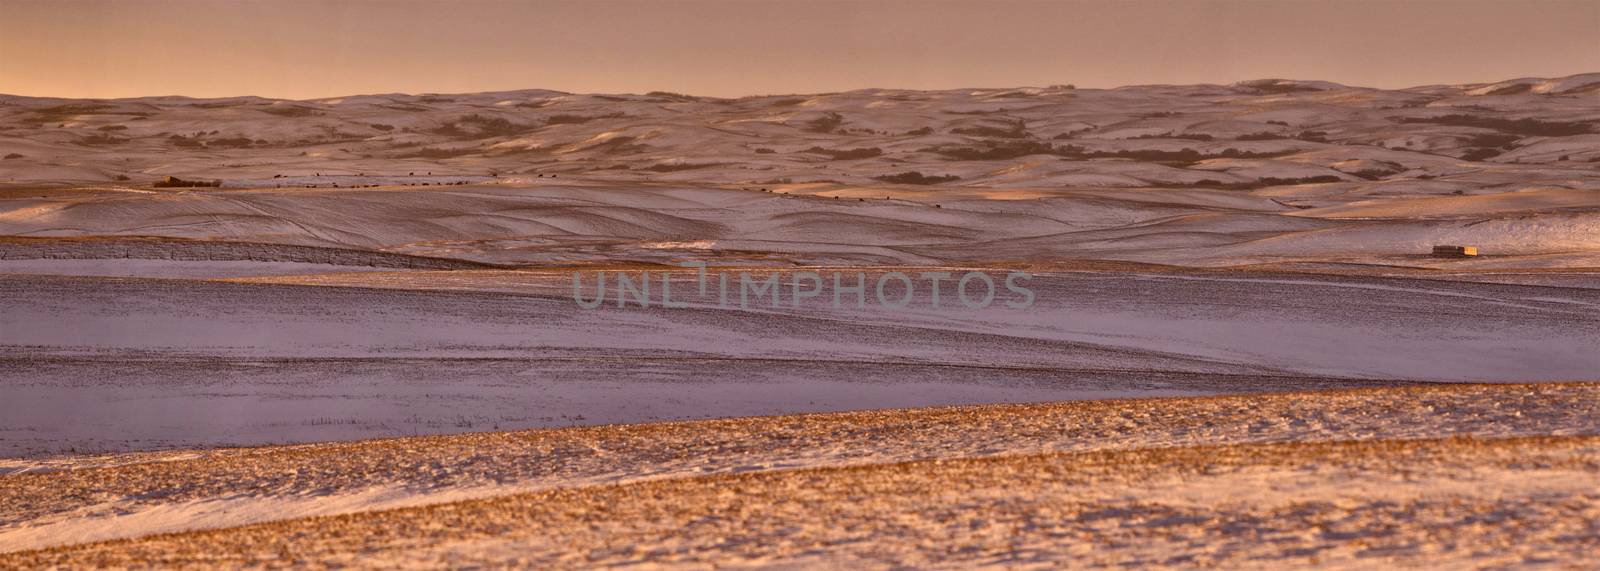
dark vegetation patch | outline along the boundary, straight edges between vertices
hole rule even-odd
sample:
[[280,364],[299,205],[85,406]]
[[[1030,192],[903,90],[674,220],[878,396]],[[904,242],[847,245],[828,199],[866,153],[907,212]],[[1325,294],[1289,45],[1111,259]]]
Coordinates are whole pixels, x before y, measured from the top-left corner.
[[1332,175],[1316,175],[1318,176],[1281,178],[1277,177],[1263,177],[1254,181],[1244,182],[1225,182],[1212,179],[1204,179],[1186,184],[1170,185],[1175,188],[1198,188],[1228,190],[1251,190],[1274,186],[1342,182],[1339,177]]
[[960,181],[961,177],[954,174],[923,174],[916,171],[906,171],[906,173],[890,174],[882,174],[882,176],[873,176],[877,181],[890,182],[894,184],[944,184],[944,182]]
[[1474,162],[1487,160],[1505,153],[1502,150],[1490,148],[1476,148],[1470,149],[1461,156],[1461,159]]
[[642,170],[665,173],[698,169],[716,166],[720,166],[724,163],[705,163],[701,164],[695,163],[666,163],[662,164],[658,164],[643,168]]
[[206,181],[187,180],[172,176],[167,176],[151,185],[156,188],[181,188],[204,187],[221,187],[221,180]]
[[1077,134],[1091,132],[1096,128],[1094,127],[1087,127],[1087,128],[1071,130],[1066,132],[1055,135],[1050,139],[1055,140],[1066,140],[1075,138]]
[[381,105],[381,107],[388,109],[405,112],[425,112],[430,110],[428,108],[419,106],[404,104],[392,104],[388,105]]
[[1522,138],[1515,135],[1503,134],[1477,134],[1463,142],[1466,146],[1492,148],[1497,148],[1508,150],[1515,148],[1515,143]]
[[1347,174],[1367,180],[1377,180],[1395,173],[1396,172],[1391,170],[1371,169],[1366,170],[1352,171],[1347,171]]
[[843,116],[835,112],[825,112],[824,116],[818,118],[810,121],[805,124],[804,131],[815,133],[831,133],[841,125],[843,124]]
[[668,101],[685,102],[693,102],[700,101],[699,97],[679,93],[664,91],[651,91],[646,94],[646,96]]
[[641,152],[647,151],[652,147],[642,143],[635,143],[638,138],[631,136],[617,136],[591,146],[586,150],[595,150],[608,153],[617,154]]
[[[1198,133],[1166,133],[1162,134],[1146,134],[1129,138],[1135,140],[1146,139],[1175,139],[1205,141],[1211,141],[1215,139],[1213,135]],[[1058,135],[1055,139],[1066,139],[1072,137]]]
[[207,141],[206,145],[210,147],[235,148],[250,148],[256,143],[247,137],[240,136],[234,137],[214,139]]
[[393,131],[395,127],[393,125],[385,124],[370,124],[369,126],[374,129],[385,132]]
[[982,125],[952,129],[951,133],[955,134],[972,136],[1017,139],[1030,138],[1025,128],[1025,121],[1021,119],[1008,121],[1002,126]]
[[4,160],[9,160],[16,159],[25,158],[25,156],[19,153],[12,153],[8,153],[8,154],[4,156]]
[[952,160],[1004,160],[1039,154],[1056,154],[1056,148],[1050,144],[1033,141],[991,141],[980,145],[972,146],[938,146],[921,149],[924,152],[931,152]]
[[396,158],[414,158],[437,159],[445,159],[476,154],[480,151],[475,148],[444,149],[427,147],[414,151],[400,155]]
[[1400,119],[1400,123],[1411,124],[1419,123],[1484,128],[1526,136],[1545,136],[1556,137],[1586,134],[1591,132],[1592,122],[1548,122],[1529,118],[1519,119],[1510,119],[1461,114],[1451,114],[1435,117],[1409,117]]
[[131,139],[102,134],[97,134],[79,139],[77,143],[81,145],[99,146],[106,145],[118,145],[126,143]]
[[912,136],[923,136],[930,135],[934,133],[934,129],[931,127],[922,127],[908,132],[905,134]]
[[604,119],[621,118],[626,116],[621,112],[617,112],[607,114],[590,116],[570,114],[558,114],[547,117],[545,126],[565,124],[581,124],[600,119]]
[[470,114],[431,130],[432,134],[467,139],[477,139],[517,135],[531,131],[531,127],[513,122],[501,117],[489,117],[478,114]]
[[826,149],[816,146],[814,146],[801,152],[807,153],[825,155],[834,160],[855,160],[872,158],[884,155],[883,151],[878,147],[853,149]]
[[306,107],[289,105],[291,106],[274,106],[259,108],[262,112],[281,117],[290,118],[317,116],[324,114],[317,110]]
[[98,128],[97,130],[105,132],[126,130],[128,128],[124,125],[106,125]]
[[1285,139],[1289,138],[1281,134],[1268,132],[1260,132],[1241,135],[1236,137],[1235,140],[1242,141],[1254,141],[1275,140]]
[[767,148],[755,148],[754,151],[757,154],[775,154],[777,151],[773,149]]
[[926,185],[939,184],[959,180],[961,177],[954,175],[925,175],[917,171],[909,171],[900,173],[872,177],[876,180],[897,184],[905,184]]
[[1329,142],[1326,131],[1309,130],[1298,133],[1294,138],[1300,140],[1312,142],[1323,143]]
[[1337,176],[1331,175],[1316,175],[1318,176],[1281,178],[1277,177],[1263,177],[1257,180],[1262,184],[1268,186],[1293,185],[1302,184],[1331,183],[1340,182],[1344,180]]
[[182,135],[172,135],[168,138],[168,142],[174,146],[181,148],[199,148],[204,146],[204,143],[200,141],[198,137],[192,138]]
[[1091,150],[1075,145],[1056,146],[1049,143],[1030,141],[991,141],[981,145],[971,146],[941,146],[925,148],[921,152],[931,152],[951,160],[1006,160],[1032,155],[1050,155],[1070,159],[1120,158],[1141,161],[1186,165],[1209,159],[1224,158],[1272,158],[1295,154],[1296,150],[1269,152],[1242,151],[1231,147],[1217,153],[1206,153],[1186,148],[1174,151],[1162,150],[1119,150],[1113,151]]
[[1505,152],[1516,148],[1515,144],[1521,137],[1509,134],[1497,133],[1493,134],[1476,134],[1462,143],[1469,148],[1462,156],[1462,160],[1475,161],[1483,161],[1500,155]]
[[1193,164],[1204,160],[1224,158],[1272,158],[1296,154],[1296,150],[1265,152],[1243,151],[1230,147],[1216,153],[1206,153],[1186,148],[1174,151],[1141,149],[1136,150],[1098,151],[1089,151],[1073,145],[1067,145],[1057,149],[1055,154],[1068,158],[1079,159],[1108,158],[1119,158],[1139,161],[1167,163],[1184,165]]
[[111,105],[92,103],[81,103],[77,104],[66,104],[39,108],[31,111],[31,115],[24,120],[35,123],[43,123],[60,122],[79,115],[97,114],[113,108]]
[[1037,95],[1021,91],[1009,91],[990,95],[987,98],[998,99],[1030,99],[1038,97]]
[[1241,85],[1240,87],[1247,92],[1257,94],[1286,94],[1324,91],[1321,88],[1271,80]]

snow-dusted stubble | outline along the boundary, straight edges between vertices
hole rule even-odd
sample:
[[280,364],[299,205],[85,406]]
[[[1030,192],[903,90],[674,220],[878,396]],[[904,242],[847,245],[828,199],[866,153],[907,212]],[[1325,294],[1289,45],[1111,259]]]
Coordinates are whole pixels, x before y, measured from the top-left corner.
[[617,309],[633,304],[642,307],[682,308],[694,305],[712,305],[722,308],[799,308],[808,304],[829,303],[835,310],[850,306],[865,308],[871,305],[894,311],[911,307],[983,309],[999,301],[1012,310],[1032,308],[1037,296],[1026,284],[1033,276],[1024,272],[1010,272],[1000,279],[981,271],[969,271],[957,276],[949,272],[917,272],[915,276],[899,271],[889,271],[869,280],[865,272],[830,272],[828,276],[815,271],[750,273],[708,272],[704,262],[680,262],[681,266],[698,269],[692,280],[678,279],[679,293],[673,294],[674,276],[671,272],[594,272],[594,285],[589,289],[583,272],[573,272],[573,299],[583,310],[606,307],[608,298]]

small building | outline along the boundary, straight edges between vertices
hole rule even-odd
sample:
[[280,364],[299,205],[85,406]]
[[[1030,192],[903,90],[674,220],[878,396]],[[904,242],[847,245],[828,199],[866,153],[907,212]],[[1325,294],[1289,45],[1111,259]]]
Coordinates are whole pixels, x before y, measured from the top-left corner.
[[1435,245],[1432,250],[1433,257],[1474,257],[1478,255],[1478,249],[1474,246],[1446,245]]

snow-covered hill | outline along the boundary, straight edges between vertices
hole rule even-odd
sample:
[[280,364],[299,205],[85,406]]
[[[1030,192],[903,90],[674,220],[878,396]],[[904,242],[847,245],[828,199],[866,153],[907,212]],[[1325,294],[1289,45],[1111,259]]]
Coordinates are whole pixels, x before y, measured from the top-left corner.
[[[1432,243],[1468,241],[1490,255],[1543,257],[1499,264],[1600,266],[1593,233],[1600,196],[1600,73],[1559,78],[1385,91],[1316,81],[1269,79],[1224,86],[1138,86],[1114,89],[1033,88],[926,91],[874,89],[840,93],[715,99],[677,94],[587,95],[540,90],[448,95],[370,95],[300,101],[257,98],[74,100],[0,95],[0,234],[34,237],[155,236],[378,250],[509,264],[671,257],[659,244],[700,244],[698,255],[758,251],[800,263],[929,263],[934,261],[1108,259],[1211,265],[1315,260],[1414,265]],[[222,189],[151,188],[166,176],[219,182]]]

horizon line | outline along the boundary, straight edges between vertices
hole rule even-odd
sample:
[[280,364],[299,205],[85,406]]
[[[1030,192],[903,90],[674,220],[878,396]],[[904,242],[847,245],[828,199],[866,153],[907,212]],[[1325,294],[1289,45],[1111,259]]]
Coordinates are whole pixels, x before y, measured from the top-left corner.
[[278,97],[252,94],[217,96],[194,96],[178,94],[161,94],[115,97],[82,97],[47,95],[30,95],[15,93],[0,93],[0,97],[36,99],[58,99],[96,101],[108,101],[165,98],[177,98],[199,100],[242,99],[249,98],[296,102],[316,102],[322,100],[358,97],[397,96],[455,96],[542,91],[566,95],[622,96],[646,96],[666,93],[700,99],[731,100],[793,96],[819,96],[870,91],[941,92],[945,91],[984,90],[1048,89],[1063,86],[1071,86],[1075,90],[1093,90],[1106,91],[1139,88],[1174,87],[1227,87],[1259,82],[1277,81],[1329,83],[1352,89],[1387,91],[1402,91],[1438,87],[1463,87],[1488,85],[1517,81],[1561,79],[1600,73],[1599,70],[1559,76],[1523,76],[1483,82],[1447,83],[1434,83],[1395,88],[1386,88],[1347,84],[1329,80],[1270,77],[1247,79],[1226,83],[1141,83],[1107,87],[1078,87],[1071,83],[993,87],[974,86],[924,89],[888,87],[864,87],[846,90],[806,92],[748,94],[735,96],[716,96],[658,90],[643,92],[585,92],[533,87],[526,88],[473,91],[435,92],[428,91],[410,92],[400,91],[356,93],[307,98]]

